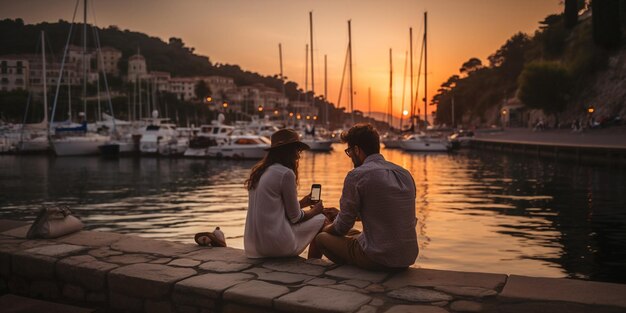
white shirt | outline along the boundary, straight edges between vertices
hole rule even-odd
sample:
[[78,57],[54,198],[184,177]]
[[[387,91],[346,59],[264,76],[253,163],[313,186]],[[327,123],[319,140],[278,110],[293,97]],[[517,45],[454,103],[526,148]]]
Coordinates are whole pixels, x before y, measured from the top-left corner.
[[292,170],[280,164],[274,164],[267,168],[261,177],[256,188],[249,191],[249,203],[244,234],[244,248],[246,256],[252,258],[297,256],[302,252],[320,230],[325,219],[324,215],[320,214],[304,222],[299,222],[305,214],[300,207],[297,195],[296,177]]

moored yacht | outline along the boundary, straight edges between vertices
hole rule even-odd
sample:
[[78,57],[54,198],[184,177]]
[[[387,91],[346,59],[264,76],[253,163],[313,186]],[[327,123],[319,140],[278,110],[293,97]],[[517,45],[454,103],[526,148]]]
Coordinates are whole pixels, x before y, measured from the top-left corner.
[[231,135],[226,141],[222,141],[217,144],[218,145],[207,147],[208,157],[241,159],[261,159],[266,155],[267,151],[271,144],[270,140],[263,136],[255,135]]
[[430,137],[422,133],[418,134],[413,134],[409,136],[400,142],[400,146],[403,150],[407,151],[430,152],[445,152],[449,150],[449,145],[447,141],[440,138]]

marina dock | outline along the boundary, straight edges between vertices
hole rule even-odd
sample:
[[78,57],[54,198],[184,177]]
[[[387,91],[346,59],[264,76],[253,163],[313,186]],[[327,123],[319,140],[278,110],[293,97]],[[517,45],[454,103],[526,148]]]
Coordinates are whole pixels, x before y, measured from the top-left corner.
[[528,129],[507,129],[500,131],[477,132],[471,146],[474,149],[483,149],[531,155],[539,157],[547,157],[558,160],[626,166],[626,125],[609,129],[588,130],[583,133],[576,133],[569,130],[557,130],[535,131]]

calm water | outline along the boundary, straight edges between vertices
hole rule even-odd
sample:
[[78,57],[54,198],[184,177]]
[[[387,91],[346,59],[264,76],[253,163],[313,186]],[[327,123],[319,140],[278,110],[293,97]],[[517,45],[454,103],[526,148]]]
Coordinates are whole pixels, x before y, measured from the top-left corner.
[[[395,150],[382,150],[386,158],[408,169],[414,176],[418,188],[417,207],[420,255],[415,266],[451,270],[493,272],[536,276],[565,277],[626,283],[626,170],[618,168],[564,164],[527,157],[491,153],[467,152],[456,154],[411,154]],[[0,218],[33,219],[36,209],[43,203],[67,204],[83,219],[88,229],[138,234],[143,236],[192,243],[193,234],[220,226],[225,231],[229,245],[241,248],[247,203],[247,194],[242,185],[254,162],[246,161],[169,159],[152,158],[108,160],[97,158],[59,158],[40,156],[0,156]],[[326,206],[337,206],[344,177],[352,164],[343,152],[344,145],[337,145],[332,153],[304,153],[300,163],[300,194],[305,196],[313,182],[323,184],[322,197]]]

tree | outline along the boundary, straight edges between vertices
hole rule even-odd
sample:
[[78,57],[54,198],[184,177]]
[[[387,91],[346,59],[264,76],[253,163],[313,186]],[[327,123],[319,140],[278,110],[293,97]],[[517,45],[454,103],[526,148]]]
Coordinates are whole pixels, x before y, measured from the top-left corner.
[[462,66],[459,71],[461,72],[459,73],[465,73],[469,75],[470,73],[483,67],[482,65],[482,61],[477,58],[473,57],[469,59],[469,60],[462,64]]
[[201,100],[205,99],[206,98],[212,94],[210,89],[207,85],[204,80],[199,80],[195,86],[195,89],[194,89],[196,97]]
[[493,54],[488,57],[491,67],[496,67],[502,78],[511,81],[515,81],[522,70],[526,61],[525,54],[530,45],[530,41],[529,36],[521,32],[514,35],[500,48]]
[[541,109],[545,114],[552,115],[556,115],[564,110],[567,104],[571,90],[571,79],[569,74],[565,68],[558,63],[554,62],[532,62],[525,67],[519,79],[519,97],[522,102],[530,108]]
[[578,20],[578,4],[579,0],[565,0],[565,7],[564,11],[565,21],[565,27],[569,29],[572,29],[577,24]]
[[620,7],[620,0],[595,0],[591,2],[592,10],[593,38],[596,44],[607,49],[615,49],[619,47],[621,43]]

